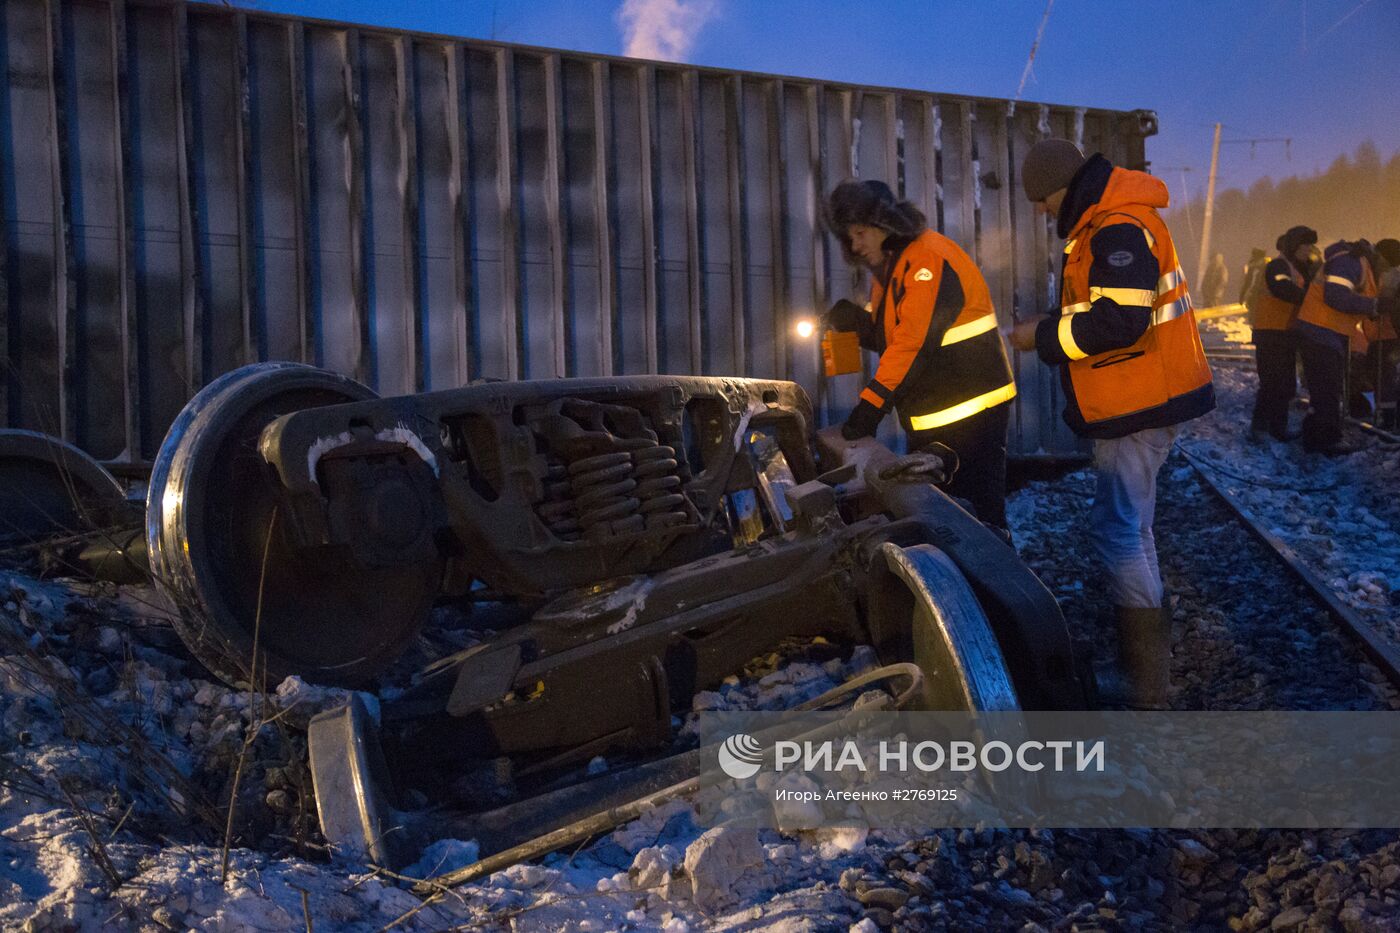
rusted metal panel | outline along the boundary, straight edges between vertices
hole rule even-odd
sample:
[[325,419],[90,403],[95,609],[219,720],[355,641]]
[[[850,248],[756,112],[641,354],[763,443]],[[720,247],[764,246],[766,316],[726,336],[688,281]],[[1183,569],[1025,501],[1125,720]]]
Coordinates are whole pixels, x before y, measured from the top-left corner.
[[309,293],[313,274],[311,256],[307,244],[311,211],[310,142],[307,131],[308,120],[305,82],[298,78],[306,72],[306,38],[303,23],[291,23],[287,33],[289,76],[292,92],[290,131],[292,142],[295,200],[294,204],[295,226],[295,261],[302,356],[307,362],[316,363],[321,357],[323,343]]
[[[0,358],[0,414],[5,424],[61,431],[100,457],[150,457],[174,414],[199,384],[251,359],[302,359],[357,377],[386,395],[459,385],[470,379],[669,371],[796,378],[809,390],[826,422],[846,417],[863,376],[821,379],[816,340],[793,337],[792,325],[840,296],[862,300],[868,285],[821,226],[821,200],[836,182],[851,176],[883,178],[982,263],[1004,321],[1050,307],[1058,256],[1045,223],[1020,200],[1016,164],[1034,139],[1064,134],[1125,164],[1141,164],[1145,151],[1137,113],[1010,102],[663,64],[331,23],[209,5],[127,0],[10,0],[0,8],[0,173]],[[1062,455],[1081,449],[1058,421],[1059,391],[1053,375],[1028,356],[1016,362],[1020,386],[1012,453]]]
[[198,223],[191,188],[195,164],[195,152],[192,142],[193,120],[188,91],[191,71],[189,57],[188,6],[178,5],[172,8],[176,64],[174,104],[176,110],[177,188],[180,201],[178,213],[181,304],[185,337],[183,369],[186,384],[193,392],[202,386],[204,367],[204,312],[201,300],[201,254],[197,252],[195,239]]
[[783,377],[795,375],[788,341],[792,325],[787,276],[789,239],[787,232],[785,194],[786,186],[784,124],[784,82],[774,79],[766,88],[768,99],[768,154],[770,173],[768,192],[772,243],[773,269],[772,277],[773,299],[771,323],[775,374]]

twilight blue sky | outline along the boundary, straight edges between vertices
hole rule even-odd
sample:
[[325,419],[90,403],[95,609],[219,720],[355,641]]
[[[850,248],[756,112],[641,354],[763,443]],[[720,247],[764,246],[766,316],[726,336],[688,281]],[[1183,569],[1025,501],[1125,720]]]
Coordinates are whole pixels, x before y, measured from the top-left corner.
[[[1179,196],[1182,165],[1193,195],[1202,193],[1208,168],[1213,121],[1225,123],[1224,138],[1293,137],[1291,148],[1277,143],[1222,146],[1221,186],[1244,186],[1264,175],[1312,174],[1369,137],[1387,159],[1400,149],[1400,0],[1056,0],[1023,97],[1053,103],[1158,111],[1163,132],[1148,144],[1149,158]],[[640,8],[708,7],[681,60],[703,65],[984,96],[1014,96],[1045,5],[1044,0],[869,0],[863,4],[830,0],[506,0],[234,0],[234,4],[277,12],[600,53],[624,54],[626,45],[620,11],[626,2]]]

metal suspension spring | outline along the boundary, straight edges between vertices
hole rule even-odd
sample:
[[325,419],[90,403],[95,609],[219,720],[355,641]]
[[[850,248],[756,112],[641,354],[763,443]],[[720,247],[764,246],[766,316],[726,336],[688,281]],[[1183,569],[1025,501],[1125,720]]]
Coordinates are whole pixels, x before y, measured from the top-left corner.
[[684,508],[685,496],[679,492],[683,480],[678,474],[679,465],[674,447],[663,445],[654,445],[632,451],[633,475],[638,483],[634,495],[641,501],[639,512],[647,528],[663,528],[686,523],[688,515]]
[[604,537],[641,529],[645,524],[636,513],[642,503],[633,494],[639,485],[632,475],[631,455],[625,450],[577,459],[569,465],[570,486],[583,534],[589,537]]
[[544,483],[545,500],[535,508],[541,520],[557,537],[567,541],[577,540],[581,537],[582,527],[579,521],[577,506],[573,498],[567,467],[563,463],[549,462]]

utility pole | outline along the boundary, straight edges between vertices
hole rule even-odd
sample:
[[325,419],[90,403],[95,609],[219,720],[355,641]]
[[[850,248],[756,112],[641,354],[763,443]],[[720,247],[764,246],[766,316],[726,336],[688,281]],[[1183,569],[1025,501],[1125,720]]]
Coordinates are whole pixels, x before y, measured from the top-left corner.
[[1213,215],[1213,202],[1215,193],[1221,137],[1222,123],[1216,122],[1214,130],[1214,137],[1210,170],[1205,205],[1199,263],[1196,272],[1198,284],[1203,281],[1208,261]]

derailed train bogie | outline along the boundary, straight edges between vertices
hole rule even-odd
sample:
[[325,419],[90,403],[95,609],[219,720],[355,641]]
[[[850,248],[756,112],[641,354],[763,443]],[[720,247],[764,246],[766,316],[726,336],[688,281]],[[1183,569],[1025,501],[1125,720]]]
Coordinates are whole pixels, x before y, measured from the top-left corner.
[[[852,446],[812,434],[810,405],[799,386],[779,381],[658,376],[496,383],[386,400],[347,378],[297,364],[258,364],[228,374],[199,393],[173,425],[155,465],[146,524],[155,577],[181,608],[180,633],[200,660],[226,680],[273,684],[289,673],[329,683],[360,683],[380,673],[417,633],[435,598],[481,596],[518,603],[525,618],[461,653],[434,661],[382,712],[390,785],[449,787],[462,775],[504,766],[508,779],[537,774],[608,751],[655,749],[670,740],[673,711],[786,639],[821,636],[848,644],[872,643],[884,663],[913,659],[924,673],[919,705],[937,709],[1083,708],[1086,704],[1056,602],[1006,543],[933,486],[927,473],[870,441]],[[317,787],[370,780],[353,750],[344,719],[312,733]]]
[[148,498],[147,533],[155,578],[181,608],[180,633],[201,661],[224,679],[270,685],[289,673],[328,683],[358,684],[379,674],[418,632],[435,598],[483,598],[517,604],[520,618],[465,651],[433,661],[383,710],[382,745],[353,709],[313,723],[310,747],[323,826],[370,841],[379,835],[371,819],[399,788],[427,788],[442,802],[465,783],[479,795],[490,771],[504,788],[599,754],[656,749],[671,740],[672,715],[705,690],[791,637],[873,645],[883,663],[913,660],[923,674],[918,706],[958,710],[1074,709],[1087,706],[1056,602],[1008,545],[929,482],[937,458],[901,459],[871,440],[853,445],[812,433],[810,404],[800,386],[782,381],[654,376],[497,383],[385,400],[344,376],[286,363],[258,364],[228,374],[199,393],[175,422],[157,459]]
[[[689,619],[668,639],[657,670],[678,698],[729,672],[744,649],[760,653],[782,635],[837,631],[914,651],[912,616],[917,609],[909,560],[899,560],[897,547],[935,544],[972,591],[966,602],[987,611],[1021,693],[1037,707],[1072,705],[1075,685],[1067,638],[1053,600],[1010,548],[926,482],[881,476],[893,455],[871,444],[857,453],[870,463],[865,475],[818,479],[807,396],[792,382],[657,376],[489,384],[386,400],[348,378],[299,364],[271,362],[230,372],[200,392],[175,421],[157,460],[148,493],[147,534],[155,577],[181,608],[180,631],[200,659],[226,680],[248,677],[254,650],[269,682],[293,672],[323,682],[359,683],[380,672],[416,633],[434,598],[480,588],[539,607],[530,626],[494,640],[491,653],[519,655],[522,677],[549,657],[567,664],[626,656],[629,644],[648,644],[675,618]],[[503,669],[480,662],[480,651],[460,664],[454,709],[498,685],[488,676],[477,689],[462,671]],[[844,455],[824,448],[828,462]]]
[[172,427],[155,466],[148,498],[147,532],[156,578],[181,607],[181,632],[203,662],[226,680],[247,678],[255,639],[269,681],[294,672],[325,683],[358,683],[375,675],[413,637],[433,597],[484,585],[502,595],[541,602],[563,591],[686,563],[730,546],[727,486],[750,470],[733,441],[738,422],[785,439],[800,473],[812,474],[805,396],[792,384],[654,377],[486,385],[385,401],[347,378],[296,364],[251,365],[222,377],[193,399]]

